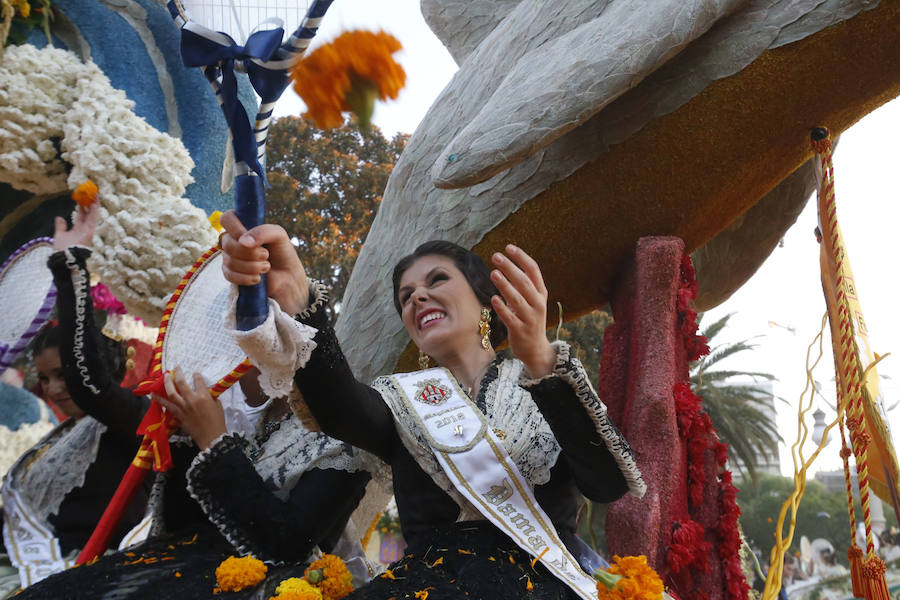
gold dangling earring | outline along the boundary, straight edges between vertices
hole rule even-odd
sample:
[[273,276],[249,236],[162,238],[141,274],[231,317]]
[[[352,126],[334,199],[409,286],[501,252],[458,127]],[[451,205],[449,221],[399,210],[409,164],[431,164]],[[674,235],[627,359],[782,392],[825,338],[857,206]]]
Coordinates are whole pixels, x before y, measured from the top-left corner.
[[490,324],[490,311],[484,307],[481,310],[481,317],[479,323],[479,330],[481,338],[481,344],[485,351],[490,351],[492,348],[490,341],[490,335],[491,331]]
[[419,350],[418,362],[420,370],[428,369],[430,360],[429,356],[421,350]]

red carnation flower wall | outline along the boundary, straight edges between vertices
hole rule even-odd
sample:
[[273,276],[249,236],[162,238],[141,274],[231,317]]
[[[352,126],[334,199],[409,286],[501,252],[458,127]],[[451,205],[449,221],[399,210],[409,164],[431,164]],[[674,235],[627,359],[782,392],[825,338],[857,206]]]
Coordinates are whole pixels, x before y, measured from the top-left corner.
[[669,237],[642,238],[636,246],[633,260],[623,268],[611,303],[615,323],[605,331],[598,392],[631,444],[648,489],[643,499],[627,496],[610,506],[606,523],[609,552],[621,555],[646,554],[649,564],[662,576],[669,591],[678,597],[702,600],[745,600],[750,590],[740,570],[737,494],[725,465],[728,448],[717,440],[711,421],[702,408],[702,400],[689,389],[689,363],[710,351],[704,337],[697,335],[697,315],[691,305],[698,291],[694,271],[681,239]]

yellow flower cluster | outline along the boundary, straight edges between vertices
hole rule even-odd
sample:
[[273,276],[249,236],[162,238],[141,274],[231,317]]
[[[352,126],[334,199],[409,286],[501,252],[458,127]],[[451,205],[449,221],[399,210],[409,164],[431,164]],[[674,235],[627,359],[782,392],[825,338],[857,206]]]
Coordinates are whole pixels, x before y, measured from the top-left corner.
[[285,580],[280,583],[276,589],[276,595],[269,600],[323,600],[322,592],[318,588],[311,584],[305,579],[293,577]]
[[614,562],[605,572],[617,577],[611,588],[606,582],[607,578],[602,578],[597,584],[598,600],[661,600],[664,589],[663,583],[659,576],[647,563],[646,556],[639,556],[613,557]]
[[31,11],[31,6],[28,0],[12,0],[13,7],[17,9],[21,17],[26,18],[30,17]]
[[216,570],[217,585],[220,590],[228,592],[239,591],[247,587],[255,586],[266,578],[267,566],[260,560],[249,555],[241,558],[230,556],[222,562]]
[[[322,593],[323,600],[339,600],[353,591],[352,576],[343,561],[337,556],[329,554],[324,554],[321,558],[313,562],[305,571],[304,579],[314,583]],[[318,572],[311,578],[311,572]]]
[[224,227],[221,225],[220,220],[223,213],[217,210],[208,215],[208,219],[213,228],[218,232],[224,231]]
[[86,181],[78,185],[72,193],[72,197],[78,205],[86,208],[91,206],[96,201],[98,194],[98,187],[92,180],[86,180]]
[[320,47],[295,65],[291,73],[295,90],[305,103],[308,110],[303,116],[310,119],[320,128],[340,127],[343,123],[342,111],[355,111],[362,126],[367,125],[372,113],[376,96],[382,100],[396,98],[406,79],[405,71],[393,58],[392,54],[403,48],[398,40],[384,31],[375,32],[355,30],[345,32],[330,43]]

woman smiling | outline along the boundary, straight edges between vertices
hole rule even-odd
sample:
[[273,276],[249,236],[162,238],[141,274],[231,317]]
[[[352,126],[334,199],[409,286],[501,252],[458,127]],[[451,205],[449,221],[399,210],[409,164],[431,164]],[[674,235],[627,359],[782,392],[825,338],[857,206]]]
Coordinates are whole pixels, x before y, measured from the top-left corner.
[[[386,572],[347,598],[427,597],[431,600],[474,598],[596,598],[595,582],[577,565],[583,550],[573,532],[581,493],[595,501],[610,502],[629,492],[641,496],[645,488],[628,444],[608,418],[583,369],[564,342],[548,342],[545,332],[547,291],[538,265],[520,248],[510,245],[492,256],[493,270],[489,270],[477,255],[448,241],[426,242],[398,263],[393,274],[394,303],[409,336],[422,352],[422,371],[381,377],[367,387],[353,377],[322,307],[324,296],[308,279],[283,229],[268,224],[246,231],[232,212],[222,217],[225,277],[236,284],[256,283],[261,273],[268,273],[268,292],[284,310],[315,330],[316,347],[309,361],[295,373],[295,381],[318,424],[327,433],[373,453],[390,465],[402,529],[409,546],[405,557]],[[501,359],[493,348],[507,338],[514,358]],[[426,369],[427,356],[439,367]]]

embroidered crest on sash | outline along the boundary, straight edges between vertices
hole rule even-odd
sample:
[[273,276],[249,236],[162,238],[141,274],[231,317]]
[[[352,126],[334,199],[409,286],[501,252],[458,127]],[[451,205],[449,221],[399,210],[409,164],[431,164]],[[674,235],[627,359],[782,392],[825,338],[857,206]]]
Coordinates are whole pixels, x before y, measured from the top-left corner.
[[435,378],[433,379],[426,379],[416,383],[416,391],[414,395],[415,400],[427,404],[436,406],[441,404],[451,397],[452,391],[446,386],[441,384],[439,380]]

